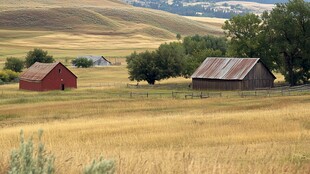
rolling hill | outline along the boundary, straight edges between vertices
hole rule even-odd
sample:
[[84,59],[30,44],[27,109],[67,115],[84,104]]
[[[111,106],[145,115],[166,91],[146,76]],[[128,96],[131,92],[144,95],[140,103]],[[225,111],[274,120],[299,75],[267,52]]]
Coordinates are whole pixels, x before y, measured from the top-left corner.
[[[36,0],[32,1],[26,0],[21,3],[17,0],[0,0],[0,33],[7,36],[6,31],[8,31],[10,36],[14,36],[14,31],[19,32],[18,37],[5,37],[0,40],[4,41],[0,45],[6,47],[5,52],[0,52],[0,56],[9,55],[8,47],[23,47],[27,49],[34,47],[42,47],[48,49],[54,49],[57,55],[60,48],[65,50],[70,48],[71,51],[77,49],[78,54],[93,49],[100,50],[105,48],[117,50],[127,50],[126,55],[133,50],[155,49],[161,43],[175,39],[176,32],[182,35],[205,34],[211,34],[218,35],[223,34],[219,26],[215,27],[211,24],[202,23],[177,15],[161,11],[149,9],[133,7],[117,0],[93,0],[89,1],[83,0],[79,1],[75,0],[56,1],[50,0]],[[86,44],[90,42],[95,42],[99,44],[94,48],[92,44]],[[16,51],[12,55],[17,55],[26,51]],[[131,42],[129,45],[124,42]],[[24,31],[24,35],[19,33]],[[58,42],[66,42],[61,44]],[[68,55],[66,53],[60,55]],[[121,53],[117,55],[125,55]],[[117,38],[118,43],[115,43]],[[144,42],[146,45],[142,46]],[[92,46],[90,49],[88,45]],[[102,45],[109,44],[106,46]],[[134,44],[139,43],[139,45]]]

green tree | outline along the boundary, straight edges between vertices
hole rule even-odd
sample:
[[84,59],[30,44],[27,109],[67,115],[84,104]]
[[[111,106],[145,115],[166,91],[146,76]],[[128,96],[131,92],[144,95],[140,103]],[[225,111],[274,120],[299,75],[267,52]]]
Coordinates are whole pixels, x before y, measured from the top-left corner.
[[246,14],[248,15],[240,16],[242,15],[235,16],[225,22],[222,28],[224,29],[226,35],[231,41],[229,47],[229,55],[233,56],[244,57],[254,57],[258,56],[257,53],[257,49],[259,48],[260,44],[258,38],[257,40],[259,32],[260,34],[261,29],[260,25],[262,21],[258,15],[252,14]]
[[93,61],[91,59],[83,58],[75,58],[77,59],[73,59],[72,62],[73,65],[79,68],[79,67],[86,68],[93,66]]
[[190,77],[200,64],[208,57],[221,57],[225,55],[227,50],[227,39],[223,37],[216,37],[208,35],[206,36],[194,35],[196,36],[189,36],[184,38],[183,44],[185,51],[186,55],[187,54],[184,58],[186,63],[183,69],[182,75],[187,78]]
[[185,52],[184,48],[181,43],[175,42],[174,42],[167,44],[167,43],[159,45],[161,46],[156,50],[157,56],[156,65],[159,69],[160,77],[162,79],[166,79],[172,77],[176,77],[181,76],[184,65],[184,60]]
[[21,72],[24,66],[24,61],[20,59],[13,57],[9,57],[8,59],[7,57],[4,68],[5,69],[11,70],[17,72]]
[[180,33],[177,33],[176,37],[178,41],[181,40],[182,37]]
[[181,76],[182,72],[182,68],[184,67],[184,60],[185,52],[183,47],[181,43],[173,42],[168,44],[166,43],[161,45],[157,50],[152,52],[147,51],[138,54],[135,52],[126,58],[127,63],[127,67],[129,72],[129,80],[143,81],[144,80],[153,85],[157,81],[168,78],[173,77]]
[[275,8],[269,13],[265,11],[261,17],[253,14],[249,14],[244,16],[236,16],[225,22],[223,26],[227,37],[231,39],[229,47],[229,56],[248,57],[259,57],[271,69],[275,69],[279,71],[284,75],[286,80],[292,85],[295,85],[299,83],[308,83],[310,76],[310,3],[303,0],[289,0],[288,3],[277,4]]
[[155,84],[155,81],[161,79],[160,76],[159,67],[156,66],[157,55],[154,51],[152,52],[147,51],[138,54],[135,52],[126,58],[128,71],[129,73],[129,79],[133,81],[134,80],[139,81],[137,82],[144,81],[144,80],[148,82],[148,84]]
[[253,14],[247,14],[242,16],[240,15],[233,17],[225,22],[222,28],[223,28],[226,35],[230,40],[228,48],[228,52],[227,55],[232,57],[251,58],[260,58],[266,64],[268,68],[273,69],[280,68],[273,62],[278,58],[278,54],[275,51],[273,47],[269,44],[270,40],[270,34],[265,23],[260,16]]
[[227,39],[224,37],[218,37],[207,35],[205,36],[196,35],[192,36],[189,36],[185,37],[183,41],[183,45],[185,49],[185,53],[191,55],[192,55],[195,53],[208,49],[216,50],[220,50],[222,53],[222,55],[225,55],[227,50]]
[[270,13],[265,12],[263,16],[266,25],[269,32],[270,40],[272,46],[279,54],[280,59],[277,63],[285,65],[282,68],[282,72],[286,79],[291,85],[295,85],[299,83],[308,83],[310,76],[310,9],[310,3],[303,0],[291,0],[287,3],[278,4]]
[[36,62],[47,63],[51,63],[55,61],[53,57],[54,56],[48,55],[48,52],[43,50],[39,48],[35,48],[34,50],[28,52],[26,58],[25,64],[27,68],[34,64]]

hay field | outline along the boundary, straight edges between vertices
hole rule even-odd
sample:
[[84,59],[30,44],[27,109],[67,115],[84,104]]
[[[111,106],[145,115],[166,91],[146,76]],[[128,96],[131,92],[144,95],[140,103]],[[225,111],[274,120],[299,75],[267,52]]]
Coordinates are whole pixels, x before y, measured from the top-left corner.
[[[231,97],[203,99],[187,99],[124,97],[127,92],[160,91],[170,92],[172,89],[155,87],[131,89],[122,85],[94,87],[87,84],[96,83],[128,83],[126,70],[124,65],[119,67],[114,67],[83,69],[69,68],[75,72],[79,78],[78,85],[83,87],[75,90],[43,92],[18,91],[18,84],[0,86],[0,174],[7,170],[10,151],[18,145],[19,130],[24,129],[27,137],[36,133],[39,128],[44,128],[43,140],[49,153],[53,153],[56,158],[57,173],[79,173],[86,164],[90,163],[92,159],[102,156],[117,161],[116,173],[241,173],[309,173],[310,169],[310,107],[310,96],[273,97],[269,98],[261,97],[256,98],[252,97],[247,98]],[[185,85],[191,80],[178,78],[159,82],[163,84],[176,84]]]

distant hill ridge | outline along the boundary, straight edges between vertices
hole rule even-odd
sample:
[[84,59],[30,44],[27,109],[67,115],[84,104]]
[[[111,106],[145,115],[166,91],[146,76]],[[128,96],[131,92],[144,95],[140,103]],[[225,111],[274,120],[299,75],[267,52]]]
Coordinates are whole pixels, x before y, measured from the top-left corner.
[[133,7],[117,0],[62,0],[36,0],[32,1],[28,0],[23,1],[15,0],[0,0],[0,29],[29,30],[42,30],[61,31],[91,34],[110,35],[138,35],[138,34],[163,38],[175,38],[175,34],[179,33],[183,35],[202,34],[220,34],[222,33],[220,29],[204,24],[176,15],[166,12],[142,8]]

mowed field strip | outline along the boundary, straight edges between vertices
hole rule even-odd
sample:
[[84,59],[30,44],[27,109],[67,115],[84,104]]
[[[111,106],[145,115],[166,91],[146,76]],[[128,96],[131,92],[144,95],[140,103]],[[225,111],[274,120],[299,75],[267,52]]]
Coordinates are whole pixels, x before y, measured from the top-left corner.
[[124,86],[86,87],[91,83],[128,83],[125,65],[118,67],[80,69],[69,67],[79,77],[78,84],[84,87],[75,90],[42,92],[18,91],[18,84],[2,85],[0,91],[0,174],[7,170],[10,151],[19,145],[19,130],[24,129],[27,138],[41,128],[44,130],[43,140],[49,153],[53,153],[56,158],[56,173],[79,173],[83,167],[94,159],[103,156],[116,162],[116,173],[281,173],[308,173],[310,169],[310,107],[310,95],[283,97],[259,97],[239,98],[241,97],[198,99],[144,98],[126,98],[111,94],[116,93],[122,94],[132,91],[137,92],[147,90],[151,92],[170,91],[169,85],[178,84],[186,87],[190,79],[177,78],[161,81],[159,85],[167,85],[167,89],[156,87],[144,89],[144,82],[141,88],[129,89]]

